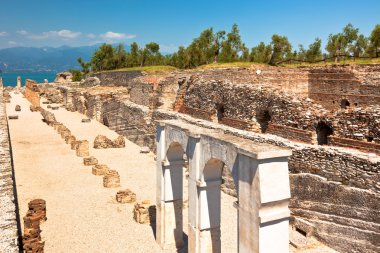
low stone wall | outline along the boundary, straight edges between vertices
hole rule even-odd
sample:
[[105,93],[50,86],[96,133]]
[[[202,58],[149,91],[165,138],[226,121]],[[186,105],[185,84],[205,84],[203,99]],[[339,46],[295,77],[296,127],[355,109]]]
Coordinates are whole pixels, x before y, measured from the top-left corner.
[[266,133],[275,135],[292,140],[301,141],[306,143],[315,144],[316,142],[316,134],[310,131],[303,130],[299,129],[270,123],[267,130],[266,129]]
[[380,154],[380,144],[372,143],[365,141],[354,140],[345,138],[341,138],[332,136],[329,136],[328,139],[330,145],[345,147],[352,148],[369,152]]
[[379,252],[380,246],[380,196],[370,192],[344,186],[330,182],[323,178],[318,176],[307,174],[290,174],[291,196],[290,207],[292,216],[303,225],[304,230],[313,231],[312,234],[331,247],[341,252],[351,252],[374,253]]
[[34,106],[40,106],[40,92],[38,86],[38,85],[35,81],[28,79],[26,80],[25,93],[26,94],[24,94],[27,100]]
[[14,253],[19,252],[18,239],[18,228],[16,216],[16,207],[14,191],[14,186],[10,147],[8,131],[8,126],[4,100],[2,92],[0,94],[0,169],[0,239],[0,252]]
[[100,82],[102,86],[128,86],[131,80],[144,74],[140,71],[110,71],[108,72],[103,72],[91,74],[91,76],[99,78]]

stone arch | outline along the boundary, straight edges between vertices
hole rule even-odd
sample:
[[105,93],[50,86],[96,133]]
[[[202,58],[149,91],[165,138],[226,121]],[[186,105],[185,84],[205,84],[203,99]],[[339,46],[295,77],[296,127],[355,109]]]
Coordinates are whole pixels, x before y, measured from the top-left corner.
[[260,126],[262,134],[263,133],[265,133],[268,127],[269,123],[272,119],[272,116],[269,110],[267,109],[261,109],[256,112],[256,119]]
[[350,106],[350,102],[346,99],[342,99],[340,105],[341,109],[348,109],[346,108]]
[[225,108],[223,104],[217,104],[216,107],[216,114],[218,122],[221,122],[222,120],[225,116]]
[[317,140],[318,145],[327,145],[328,143],[328,136],[332,135],[333,133],[333,129],[330,125],[323,121],[319,121],[321,122],[318,122],[317,126],[316,126]]
[[103,115],[102,120],[104,125],[108,127],[111,126],[109,124],[109,120],[107,115]]

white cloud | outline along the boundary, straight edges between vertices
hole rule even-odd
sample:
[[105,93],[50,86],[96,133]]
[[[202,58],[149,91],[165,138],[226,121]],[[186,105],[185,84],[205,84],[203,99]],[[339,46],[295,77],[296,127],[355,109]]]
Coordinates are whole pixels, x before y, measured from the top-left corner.
[[91,39],[97,38],[96,37],[96,35],[91,33],[86,35],[88,36],[87,37]]
[[17,42],[13,41],[8,41],[8,44],[14,46],[12,45],[17,45]]
[[58,36],[65,38],[76,38],[78,37],[83,33],[79,32],[75,32],[68,30],[62,30],[57,32]]
[[56,38],[70,39],[74,39],[78,37],[83,34],[80,32],[74,32],[69,30],[63,29],[65,30],[56,31],[52,31],[44,32],[41,34],[37,35],[33,35],[29,36],[29,38],[39,40],[39,39]]
[[7,36],[9,34],[6,32],[0,32],[0,37],[3,36]]
[[29,33],[25,30],[20,30],[16,32],[19,34],[22,35],[26,35]]
[[105,39],[132,39],[136,37],[136,35],[128,35],[124,33],[118,33],[110,31],[106,32],[105,34],[101,34],[100,36]]

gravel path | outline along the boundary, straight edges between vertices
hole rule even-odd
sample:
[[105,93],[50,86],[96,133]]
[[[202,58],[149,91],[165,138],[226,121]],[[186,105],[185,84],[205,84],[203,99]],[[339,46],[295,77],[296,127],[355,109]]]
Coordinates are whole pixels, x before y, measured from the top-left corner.
[[[126,147],[122,149],[106,149],[98,150],[90,148],[90,155],[94,156],[101,162],[120,173],[122,188],[107,189],[102,186],[102,177],[91,175],[91,167],[83,166],[83,159],[75,155],[75,153],[53,129],[42,122],[40,113],[36,112],[32,113],[29,109],[29,103],[19,94],[12,94],[12,101],[7,106],[8,115],[19,114],[19,120],[10,120],[9,123],[13,152],[16,182],[20,209],[20,217],[25,216],[27,209],[27,203],[34,198],[46,199],[48,220],[42,225],[42,235],[45,242],[45,252],[61,253],[74,252],[111,252],[163,252],[156,243],[152,229],[149,225],[137,224],[133,219],[133,204],[120,204],[115,201],[115,195],[118,190],[128,188],[136,193],[138,200],[149,199],[154,205],[155,195],[155,167],[154,154],[139,154],[140,147],[126,140]],[[92,148],[94,138],[99,134],[105,135],[111,138],[116,138],[117,134],[98,122],[80,123],[83,115],[60,109],[53,112],[57,120],[65,124],[78,139],[85,139],[89,141]],[[234,198],[222,193],[222,252],[232,253],[237,251],[236,210],[233,206]],[[187,233],[187,209],[184,209],[184,232]],[[15,104],[21,105],[22,112],[14,112]]]

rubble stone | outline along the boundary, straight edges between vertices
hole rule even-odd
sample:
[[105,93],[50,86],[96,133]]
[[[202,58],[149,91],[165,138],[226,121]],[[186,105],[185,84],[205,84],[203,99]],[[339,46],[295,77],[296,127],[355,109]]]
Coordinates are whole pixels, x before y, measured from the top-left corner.
[[83,162],[85,166],[91,166],[96,165],[98,164],[98,160],[95,157],[91,156],[89,157],[85,157],[83,158]]
[[80,157],[90,156],[89,155],[89,142],[86,140],[81,140],[83,141],[79,141],[78,146],[76,148],[76,155]]
[[96,165],[92,167],[92,174],[95,175],[103,176],[107,174],[109,170],[108,166],[103,164],[96,164]]
[[109,170],[103,178],[103,186],[107,188],[112,188],[119,187],[120,185],[120,177],[119,173],[115,170]]
[[117,202],[122,203],[134,203],[136,200],[136,194],[129,189],[125,189],[127,190],[121,190],[117,192],[116,197]]
[[133,213],[134,215],[134,219],[137,223],[144,224],[152,224],[155,222],[156,218],[156,206],[154,205],[150,205],[150,201],[149,200],[145,200],[140,203],[136,203],[134,207]]
[[20,105],[16,105],[15,107],[15,111],[21,111],[21,106]]

